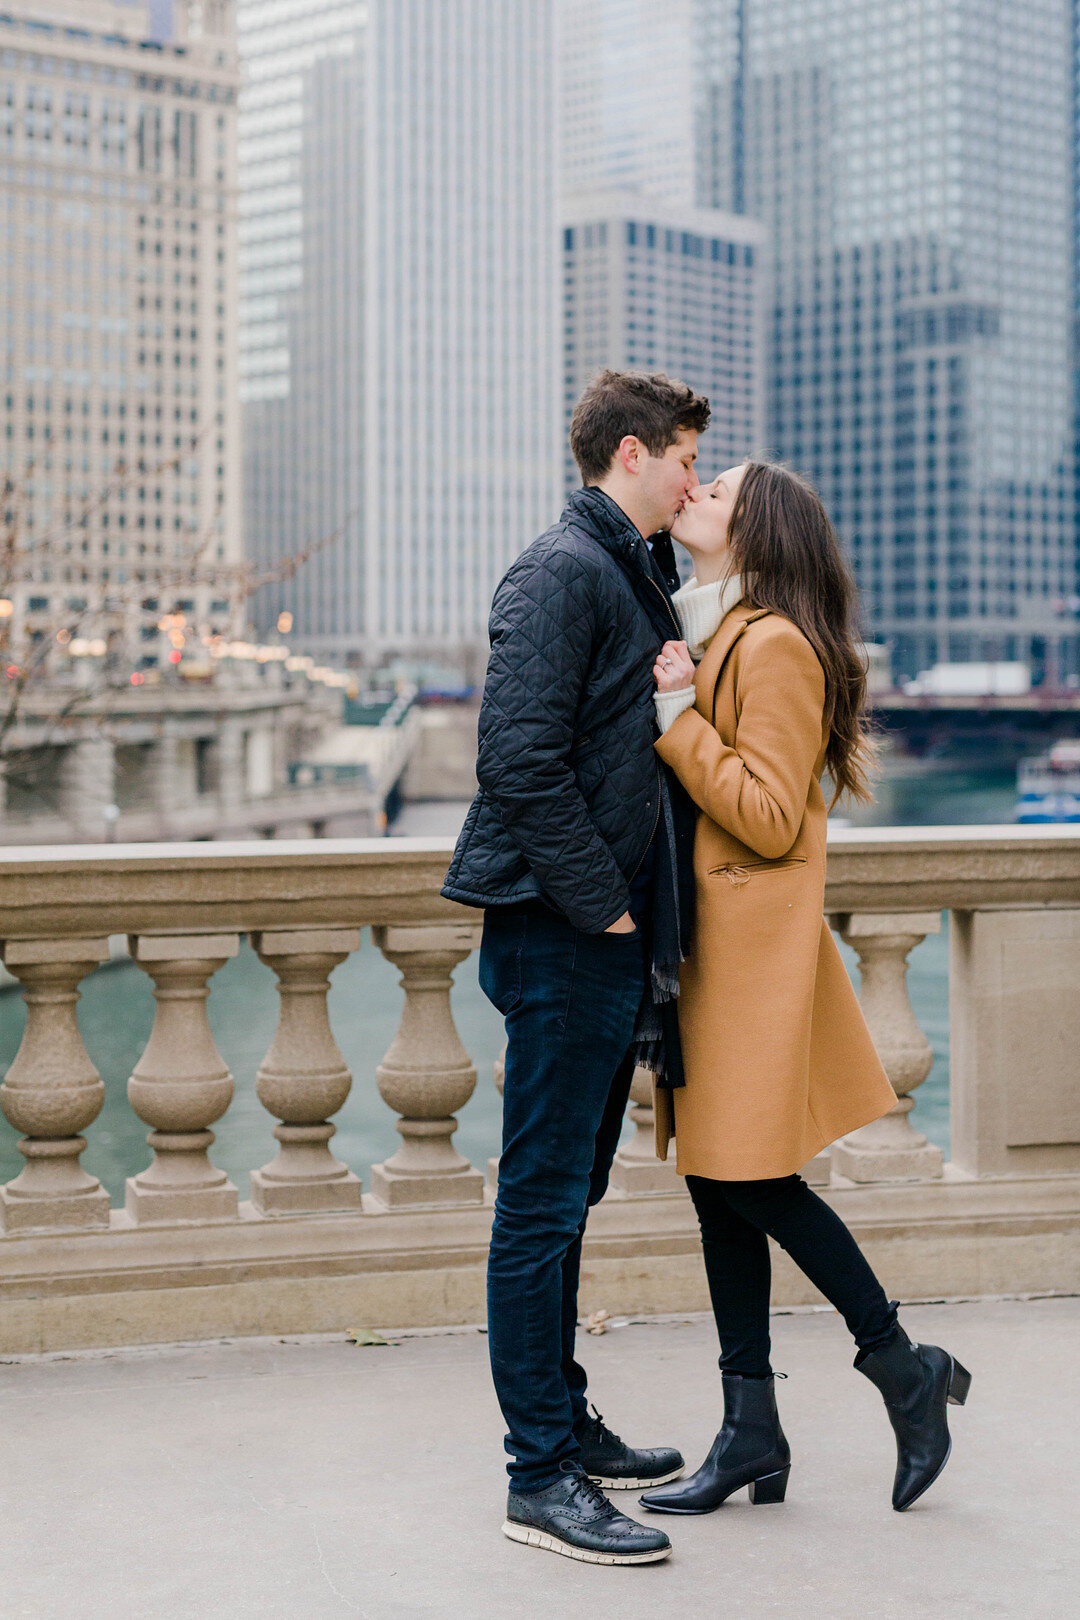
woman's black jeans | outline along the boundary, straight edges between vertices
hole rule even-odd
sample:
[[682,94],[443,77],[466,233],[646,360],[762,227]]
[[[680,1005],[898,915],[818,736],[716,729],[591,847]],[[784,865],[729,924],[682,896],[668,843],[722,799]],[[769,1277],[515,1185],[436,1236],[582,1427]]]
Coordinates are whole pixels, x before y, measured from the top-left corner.
[[896,1312],[850,1233],[835,1212],[796,1175],[756,1181],[717,1181],[690,1175],[686,1180],[700,1223],[708,1285],[721,1345],[720,1369],[748,1377],[766,1377],[771,1373],[769,1319],[771,1272],[768,1237],[773,1238],[843,1316],[861,1351],[882,1349],[896,1331]]

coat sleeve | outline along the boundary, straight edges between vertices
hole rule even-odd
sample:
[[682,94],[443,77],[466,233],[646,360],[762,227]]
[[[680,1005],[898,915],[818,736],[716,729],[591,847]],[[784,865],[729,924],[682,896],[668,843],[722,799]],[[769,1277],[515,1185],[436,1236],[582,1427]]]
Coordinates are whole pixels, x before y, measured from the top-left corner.
[[538,565],[526,557],[513,566],[496,592],[491,615],[491,651],[479,722],[478,781],[493,803],[505,829],[528,862],[547,895],[574,926],[598,934],[623,915],[629,905],[629,889],[611,851],[591,819],[569,758],[575,735],[575,719],[589,668],[597,627],[594,583],[573,557],[550,556]]
[[714,822],[766,859],[781,858],[791,849],[801,827],[814,767],[821,748],[825,692],[824,673],[812,646],[800,633],[763,638],[750,648],[740,667],[736,696],[738,715],[734,747],[725,746],[713,725],[694,708],[680,715],[656,743],[657,751],[675,772],[693,800]]

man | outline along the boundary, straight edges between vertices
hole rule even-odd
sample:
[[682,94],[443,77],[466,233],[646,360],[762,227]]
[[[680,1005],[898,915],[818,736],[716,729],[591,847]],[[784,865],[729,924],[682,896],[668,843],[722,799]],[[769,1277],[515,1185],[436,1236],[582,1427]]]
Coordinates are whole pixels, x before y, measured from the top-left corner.
[[632,1487],[679,1477],[684,1461],[674,1449],[634,1450],[587,1412],[585,1373],[574,1358],[579,1262],[587,1209],[602,1197],[621,1130],[634,1064],[632,1041],[645,991],[654,876],[665,823],[655,741],[652,666],[664,641],[681,638],[664,577],[645,540],[670,525],[694,485],[698,435],[709,423],[709,402],[664,376],[604,372],[574,410],[570,442],[584,482],[555,524],[515,561],[496,590],[490,622],[491,654],[479,723],[478,793],[464,825],[442,893],[486,911],[479,972],[485,993],[507,1020],[503,1145],[488,1272],[490,1356],[495,1387],[508,1428],[510,1488],[505,1534],[592,1563],[652,1563],[671,1552],[667,1537],[618,1513],[598,1485]]

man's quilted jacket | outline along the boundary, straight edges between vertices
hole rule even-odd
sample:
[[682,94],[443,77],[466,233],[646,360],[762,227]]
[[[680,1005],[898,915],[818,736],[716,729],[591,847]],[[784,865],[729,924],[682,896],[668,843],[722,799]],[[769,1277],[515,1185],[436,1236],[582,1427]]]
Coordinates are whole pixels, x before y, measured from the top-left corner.
[[648,850],[659,810],[652,667],[663,640],[681,635],[644,540],[618,506],[600,490],[589,486],[573,493],[560,519],[513,563],[496,590],[489,625],[491,652],[479,721],[478,793],[465,820],[442,893],[459,902],[481,907],[544,898],[584,932],[600,933],[627,910],[630,881]]

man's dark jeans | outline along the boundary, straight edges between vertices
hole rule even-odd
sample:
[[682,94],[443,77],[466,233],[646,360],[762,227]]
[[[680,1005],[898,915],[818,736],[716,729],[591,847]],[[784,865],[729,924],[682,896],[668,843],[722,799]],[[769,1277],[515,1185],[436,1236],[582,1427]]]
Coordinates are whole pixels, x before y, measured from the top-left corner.
[[558,1477],[561,1463],[581,1456],[576,1433],[586,1414],[586,1375],[574,1357],[580,1251],[588,1207],[603,1197],[622,1126],[634,1065],[629,1050],[644,983],[642,935],[584,934],[555,913],[538,906],[487,909],[480,958],[480,983],[505,1020],[508,1038],[505,1073],[503,1143],[488,1270],[489,1349],[495,1387],[507,1427],[512,1488],[537,1491]]

